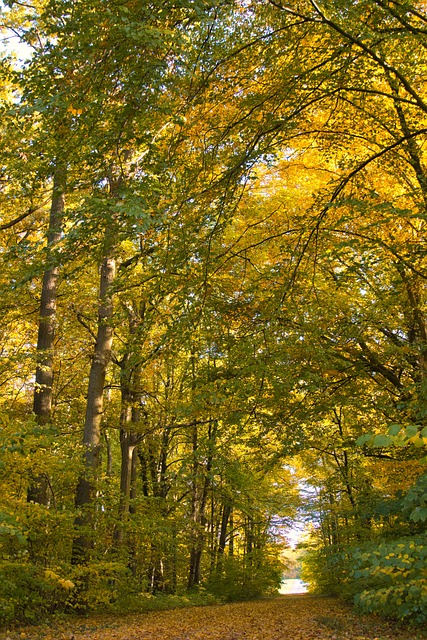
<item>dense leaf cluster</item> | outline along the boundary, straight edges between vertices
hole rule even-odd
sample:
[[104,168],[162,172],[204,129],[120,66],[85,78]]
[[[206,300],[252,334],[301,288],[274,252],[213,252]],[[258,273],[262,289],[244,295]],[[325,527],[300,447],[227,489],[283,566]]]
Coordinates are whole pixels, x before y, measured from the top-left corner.
[[[11,2],[2,8],[3,26],[32,48],[28,61],[17,65],[9,54],[2,56],[0,203],[2,239],[0,254],[1,329],[2,509],[0,536],[5,587],[3,619],[33,615],[40,602],[31,599],[37,581],[48,609],[124,608],[153,593],[174,594],[201,588],[228,598],[255,596],[273,590],[280,580],[279,557],[283,533],[297,509],[311,521],[311,543],[321,549],[313,557],[311,579],[327,587],[359,570],[367,586],[357,599],[365,608],[421,620],[418,565],[394,586],[387,582],[391,565],[370,562],[410,547],[413,534],[423,555],[422,528],[426,518],[424,467],[427,425],[426,212],[425,138],[427,131],[425,8],[421,2],[361,2],[191,1],[38,0],[32,4]],[[353,558],[352,568],[333,570],[346,557]]]

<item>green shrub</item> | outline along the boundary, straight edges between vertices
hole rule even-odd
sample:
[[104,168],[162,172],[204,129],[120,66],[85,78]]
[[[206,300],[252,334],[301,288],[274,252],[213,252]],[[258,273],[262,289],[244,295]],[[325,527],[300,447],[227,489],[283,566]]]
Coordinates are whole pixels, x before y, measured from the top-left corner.
[[75,586],[68,603],[69,607],[80,613],[88,611],[111,610],[116,602],[138,591],[138,587],[133,579],[129,568],[118,562],[93,562],[87,565],[80,565],[73,568],[71,575],[71,579]]
[[402,620],[409,620],[419,623],[427,621],[427,540],[424,535],[413,539],[403,538],[393,541],[383,542],[374,547],[353,550],[353,564],[352,579],[357,580],[363,580],[369,584],[355,596],[355,601],[360,610],[364,612],[375,613]]
[[0,624],[6,624],[12,622],[34,622],[56,611],[62,611],[66,608],[68,599],[74,585],[72,581],[62,578],[55,572],[49,569],[45,569],[21,562],[5,562],[0,565]]
[[154,595],[146,592],[134,592],[123,598],[119,598],[111,609],[116,613],[142,613],[152,611],[160,611],[195,606],[202,606],[218,604],[223,600],[215,596],[202,587],[191,592],[187,592],[179,594],[158,594]]
[[283,570],[279,563],[273,563],[263,562],[261,565],[254,561],[248,566],[244,566],[241,561],[233,558],[226,558],[220,568],[212,574],[206,585],[207,590],[211,593],[228,601],[243,600],[256,598],[277,592],[280,587]]
[[420,623],[427,621],[427,539],[425,535],[414,538],[401,538],[394,540],[371,542],[341,550],[332,548],[309,551],[303,559],[302,579],[310,584],[310,592],[338,596],[353,600],[362,613],[376,613],[386,617]]
[[309,549],[302,558],[301,579],[309,585],[308,589],[310,594],[321,595],[339,596],[345,599],[352,599],[355,594],[354,587],[349,578],[351,562],[348,554],[344,554],[334,547],[327,547],[329,548]]

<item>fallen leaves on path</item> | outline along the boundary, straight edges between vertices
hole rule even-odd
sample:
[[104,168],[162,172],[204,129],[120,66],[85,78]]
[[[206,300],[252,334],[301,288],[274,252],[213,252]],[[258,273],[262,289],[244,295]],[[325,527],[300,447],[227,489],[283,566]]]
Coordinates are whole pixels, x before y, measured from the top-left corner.
[[415,630],[407,630],[395,624],[382,621],[372,616],[356,616],[350,607],[332,598],[300,596],[283,596],[270,600],[191,608],[118,617],[107,616],[75,619],[50,627],[35,627],[0,633],[0,640],[210,640],[413,640],[427,638],[425,633]]

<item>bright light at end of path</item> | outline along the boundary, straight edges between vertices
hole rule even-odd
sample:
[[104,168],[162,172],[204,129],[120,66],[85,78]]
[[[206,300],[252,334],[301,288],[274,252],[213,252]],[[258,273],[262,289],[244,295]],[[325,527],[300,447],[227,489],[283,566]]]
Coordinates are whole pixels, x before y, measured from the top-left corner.
[[286,532],[286,538],[289,545],[292,549],[295,549],[299,543],[303,541],[305,536],[307,532],[305,524],[298,525],[300,524],[294,524],[294,526]]
[[283,595],[290,594],[302,594],[307,592],[307,584],[302,581],[303,580],[297,579],[283,579],[279,593]]

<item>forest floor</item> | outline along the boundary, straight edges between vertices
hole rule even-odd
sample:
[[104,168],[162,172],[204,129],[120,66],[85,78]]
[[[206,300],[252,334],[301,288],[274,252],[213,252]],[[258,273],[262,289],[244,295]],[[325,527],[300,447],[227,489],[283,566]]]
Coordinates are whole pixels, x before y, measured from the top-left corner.
[[24,628],[0,632],[0,640],[203,640],[415,640],[427,639],[427,630],[409,629],[395,623],[382,621],[374,616],[358,616],[352,611],[351,607],[333,598],[302,595],[285,595],[273,599],[166,611],[122,616],[94,616],[86,618],[75,618],[50,625]]

